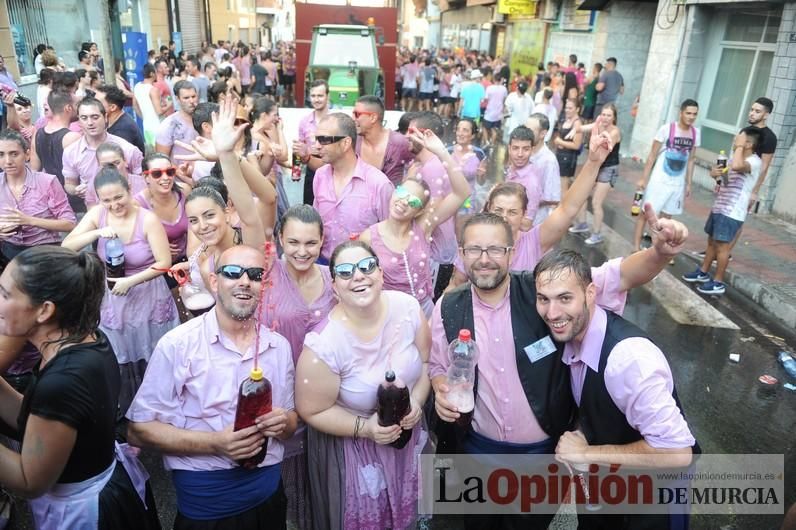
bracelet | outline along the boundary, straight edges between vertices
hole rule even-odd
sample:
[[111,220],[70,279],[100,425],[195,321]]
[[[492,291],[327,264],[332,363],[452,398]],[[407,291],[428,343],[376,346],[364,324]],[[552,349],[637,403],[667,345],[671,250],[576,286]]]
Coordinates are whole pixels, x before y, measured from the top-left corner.
[[358,414],[355,418],[355,422],[354,429],[353,438],[358,440],[359,436],[359,432],[361,428],[362,419]]

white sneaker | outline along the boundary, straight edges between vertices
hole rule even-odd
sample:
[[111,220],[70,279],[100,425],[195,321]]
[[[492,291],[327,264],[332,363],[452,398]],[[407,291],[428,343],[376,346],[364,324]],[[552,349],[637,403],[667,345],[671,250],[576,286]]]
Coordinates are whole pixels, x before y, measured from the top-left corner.
[[600,234],[592,233],[589,238],[585,239],[585,244],[592,246],[602,243],[604,240],[603,236]]

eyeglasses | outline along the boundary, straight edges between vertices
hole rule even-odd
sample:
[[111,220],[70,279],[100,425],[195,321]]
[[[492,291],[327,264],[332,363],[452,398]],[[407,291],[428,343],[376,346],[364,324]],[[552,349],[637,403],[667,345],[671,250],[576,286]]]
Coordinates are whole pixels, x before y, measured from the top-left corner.
[[378,258],[374,256],[370,256],[362,259],[357,264],[349,263],[343,263],[335,265],[333,269],[334,275],[343,279],[347,280],[352,278],[356,269],[366,275],[372,274],[376,269],[379,263]]
[[321,145],[330,145],[339,142],[345,138],[347,138],[347,136],[320,135],[315,137],[317,142]]
[[466,247],[462,247],[462,251],[465,257],[472,259],[480,259],[484,252],[488,257],[496,259],[504,257],[513,247],[509,246],[490,246],[485,248],[474,246],[470,246]]
[[423,207],[423,202],[420,198],[409,192],[406,188],[401,185],[398,185],[395,190],[396,195],[399,200],[406,200],[410,207],[419,209]]
[[143,173],[157,179],[162,177],[164,174],[169,177],[175,177],[177,168],[173,167],[170,167],[162,169],[155,169],[147,170],[143,171]]
[[243,275],[245,273],[251,281],[258,282],[262,281],[265,268],[259,267],[253,267],[245,268],[241,266],[229,264],[231,265],[224,265],[215,272],[226,278],[234,280],[240,279]]
[[362,116],[367,115],[377,115],[377,113],[372,111],[361,111],[355,110],[351,113],[355,119],[357,119]]

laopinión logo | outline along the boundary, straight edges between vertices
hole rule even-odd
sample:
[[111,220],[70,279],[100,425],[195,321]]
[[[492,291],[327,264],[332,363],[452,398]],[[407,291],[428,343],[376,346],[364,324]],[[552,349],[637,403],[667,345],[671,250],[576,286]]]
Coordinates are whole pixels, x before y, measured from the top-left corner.
[[589,511],[603,510],[610,513],[634,514],[651,513],[689,513],[694,506],[699,506],[699,513],[783,514],[783,455],[702,455],[686,468],[666,467],[641,469],[617,465],[597,464],[570,466],[557,461],[550,455],[421,455],[422,492],[420,507],[421,513],[458,514],[504,514],[555,513],[564,504],[573,503]]

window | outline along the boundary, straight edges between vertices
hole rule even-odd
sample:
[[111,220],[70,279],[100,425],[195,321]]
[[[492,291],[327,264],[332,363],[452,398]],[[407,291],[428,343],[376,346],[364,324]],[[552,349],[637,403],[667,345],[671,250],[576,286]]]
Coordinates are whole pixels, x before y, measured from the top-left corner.
[[735,10],[725,14],[726,23],[714,53],[713,60],[718,63],[711,86],[701,88],[701,98],[710,97],[702,129],[702,146],[708,150],[716,152],[729,149],[735,134],[747,123],[748,110],[753,100],[765,94],[768,86],[780,22],[780,11],[770,12]]

